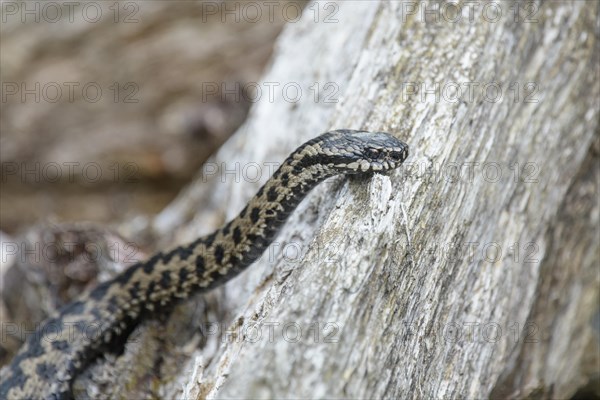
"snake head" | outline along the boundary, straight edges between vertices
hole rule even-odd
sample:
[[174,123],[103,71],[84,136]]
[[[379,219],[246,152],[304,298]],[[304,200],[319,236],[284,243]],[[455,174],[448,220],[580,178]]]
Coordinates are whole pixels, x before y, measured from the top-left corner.
[[349,130],[337,130],[326,133],[317,139],[323,156],[322,164],[326,165],[337,173],[353,174],[388,171],[399,167],[409,155],[408,145],[388,133],[382,132],[372,132]]

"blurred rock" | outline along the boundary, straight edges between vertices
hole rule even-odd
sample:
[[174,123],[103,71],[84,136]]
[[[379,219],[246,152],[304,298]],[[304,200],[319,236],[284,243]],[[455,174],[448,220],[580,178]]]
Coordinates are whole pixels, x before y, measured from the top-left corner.
[[0,150],[2,173],[0,228],[10,233],[52,214],[59,219],[109,222],[141,213],[155,213],[171,200],[179,189],[244,120],[250,103],[243,93],[246,84],[256,82],[271,53],[273,44],[285,21],[281,11],[255,19],[249,9],[219,2],[156,2],[31,3],[11,2],[2,4],[4,21],[0,26],[2,85],[2,108]]

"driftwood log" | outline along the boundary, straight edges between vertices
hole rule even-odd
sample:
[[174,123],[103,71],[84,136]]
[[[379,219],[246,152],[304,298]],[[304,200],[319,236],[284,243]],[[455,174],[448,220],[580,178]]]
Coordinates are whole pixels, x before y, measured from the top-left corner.
[[[600,145],[598,132],[600,87],[598,4],[594,2],[425,3],[356,1],[307,4],[300,21],[289,22],[278,41],[272,65],[263,78],[264,98],[253,107],[246,123],[199,172],[197,180],[151,222],[159,249],[204,235],[235,215],[291,150],[304,141],[334,127],[390,131],[411,145],[411,156],[401,170],[367,179],[334,179],[321,185],[299,206],[277,240],[255,265],[224,287],[179,307],[170,318],[151,322],[137,331],[122,358],[96,363],[76,383],[77,395],[149,393],[178,398],[279,398],[302,397],[353,398],[560,398],[599,393],[599,213],[598,194]],[[265,94],[274,86],[273,99]]]

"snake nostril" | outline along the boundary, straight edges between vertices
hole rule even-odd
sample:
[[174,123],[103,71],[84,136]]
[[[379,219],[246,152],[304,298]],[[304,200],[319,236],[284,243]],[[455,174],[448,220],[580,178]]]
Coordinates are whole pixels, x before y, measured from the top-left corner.
[[402,159],[402,154],[401,152],[393,151],[391,152],[390,153],[390,158],[395,161],[401,161]]

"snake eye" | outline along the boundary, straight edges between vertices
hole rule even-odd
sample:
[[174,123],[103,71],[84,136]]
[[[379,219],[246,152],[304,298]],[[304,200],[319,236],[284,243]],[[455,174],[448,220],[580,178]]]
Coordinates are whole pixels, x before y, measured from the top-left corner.
[[378,150],[370,148],[367,148],[364,153],[367,158],[374,160],[378,159],[380,155],[380,153]]

